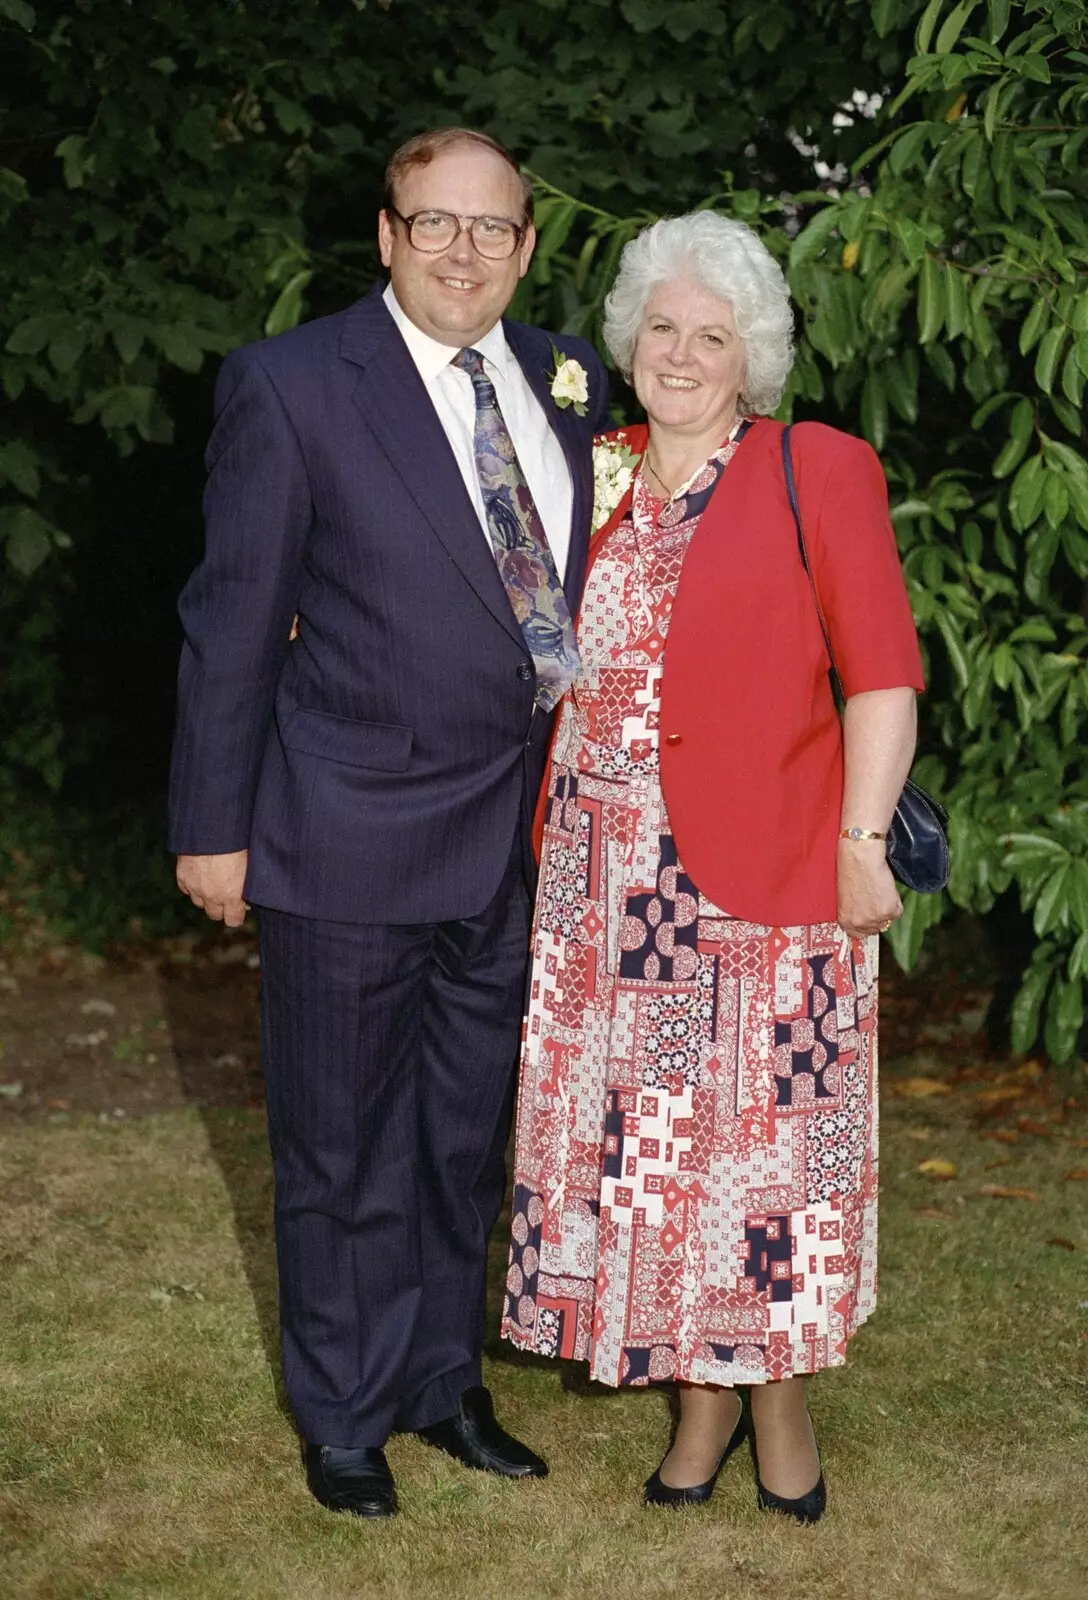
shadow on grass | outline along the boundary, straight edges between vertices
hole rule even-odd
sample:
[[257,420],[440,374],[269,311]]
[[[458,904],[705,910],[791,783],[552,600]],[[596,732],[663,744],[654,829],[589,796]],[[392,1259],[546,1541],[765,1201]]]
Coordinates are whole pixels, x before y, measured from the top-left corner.
[[[164,974],[160,986],[164,1011],[175,1047],[179,1077],[185,1099],[200,1115],[212,1155],[220,1171],[229,1198],[233,1226],[259,1328],[262,1347],[273,1378],[277,1406],[290,1417],[282,1375],[279,1340],[278,1283],[273,1224],[273,1177],[259,1072],[259,1014],[256,983],[248,994],[240,995],[238,983],[219,982],[214,972],[184,968]],[[221,1069],[209,1071],[209,1048],[217,1046]]]

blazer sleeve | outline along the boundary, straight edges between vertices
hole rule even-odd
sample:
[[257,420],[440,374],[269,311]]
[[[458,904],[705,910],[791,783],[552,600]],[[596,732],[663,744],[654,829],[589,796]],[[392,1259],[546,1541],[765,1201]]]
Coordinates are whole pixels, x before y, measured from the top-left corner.
[[792,435],[798,450],[798,494],[810,564],[846,697],[881,688],[908,686],[920,692],[925,688],[918,642],[890,516],[886,483],[878,457],[866,442],[819,424],[801,424]]
[[169,849],[179,853],[225,853],[247,848],[259,768],[272,716],[274,693],[287,650],[312,514],[311,494],[299,442],[277,390],[253,346],[232,353],[221,369],[215,396],[216,420],[207,451],[208,480],[204,500],[206,553],[182,593],[179,605],[184,634],[178,685],[178,711],[171,767]]

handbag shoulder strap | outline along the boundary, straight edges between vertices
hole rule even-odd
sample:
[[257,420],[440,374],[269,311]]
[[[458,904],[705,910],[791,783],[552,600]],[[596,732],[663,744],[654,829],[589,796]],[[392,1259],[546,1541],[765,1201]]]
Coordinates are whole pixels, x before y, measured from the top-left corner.
[[840,707],[845,704],[845,697],[828,630],[816,587],[806,547],[793,467],[790,438],[793,424],[789,424],[783,430],[781,437],[781,446],[786,490],[795,526],[800,558],[810,585],[814,603],[830,664],[829,671],[834,695]]

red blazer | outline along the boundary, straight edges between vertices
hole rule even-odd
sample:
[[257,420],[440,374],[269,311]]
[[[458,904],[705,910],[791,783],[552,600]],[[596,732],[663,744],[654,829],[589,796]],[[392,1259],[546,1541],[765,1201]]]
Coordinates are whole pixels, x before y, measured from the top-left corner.
[[[843,785],[843,737],[828,678],[827,657],[786,494],[781,455],[782,424],[761,417],[746,434],[700,521],[684,560],[663,662],[660,737],[661,778],[679,859],[701,893],[736,917],[774,926],[837,921],[836,861]],[[801,423],[790,436],[795,477],[808,553],[846,695],[896,686],[924,687],[917,639],[889,515],[886,485],[878,458],[867,443],[821,423]],[[630,506],[629,494],[595,540],[596,550]],[[631,450],[644,450],[646,429],[624,429]]]

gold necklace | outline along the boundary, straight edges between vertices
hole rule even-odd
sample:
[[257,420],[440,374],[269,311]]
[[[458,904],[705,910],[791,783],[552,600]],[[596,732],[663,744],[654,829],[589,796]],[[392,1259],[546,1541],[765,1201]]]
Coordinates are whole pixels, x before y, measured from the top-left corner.
[[671,501],[674,497],[675,491],[670,489],[654,466],[650,456],[649,449],[647,448],[645,459],[645,463],[651,473],[665,493],[666,501]]
[[[648,442],[644,458],[645,464],[660,486],[665,492],[667,502],[672,501],[679,491],[679,486],[677,490],[670,489],[654,465],[650,452]],[[737,417],[726,436],[725,443],[727,445],[733,442],[734,438],[745,419],[742,415]],[[691,473],[685,481],[690,481]]]

